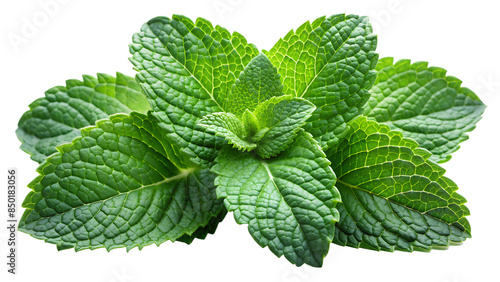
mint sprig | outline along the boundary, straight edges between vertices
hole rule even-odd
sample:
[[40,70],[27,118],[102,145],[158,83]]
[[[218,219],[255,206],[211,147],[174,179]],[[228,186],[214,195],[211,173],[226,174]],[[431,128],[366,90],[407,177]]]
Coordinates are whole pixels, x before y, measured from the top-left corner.
[[161,243],[168,240],[188,243],[214,233],[219,222],[231,211],[237,223],[248,225],[249,233],[259,245],[297,265],[321,266],[332,242],[338,245],[388,251],[424,251],[461,242],[471,237],[466,200],[457,193],[457,186],[436,162],[446,162],[480,119],[485,106],[471,90],[461,87],[461,81],[446,74],[444,69],[404,60],[394,63],[392,58],[379,59],[375,51],[377,40],[366,17],[340,14],[317,19],[289,32],[268,51],[260,51],[237,32],[233,33],[202,18],[192,21],[184,16],[158,17],[148,21],[132,39],[130,59],[138,73],[135,80],[118,73],[116,78],[108,75],[84,76],[84,81],[68,80],[65,87],[55,87],[46,92],[46,96],[32,103],[19,122],[18,137],[24,143],[21,147],[40,163],[38,177],[28,185],[32,189],[23,203],[26,210],[20,222],[20,230],[38,238],[57,245],[59,249],[132,248]]

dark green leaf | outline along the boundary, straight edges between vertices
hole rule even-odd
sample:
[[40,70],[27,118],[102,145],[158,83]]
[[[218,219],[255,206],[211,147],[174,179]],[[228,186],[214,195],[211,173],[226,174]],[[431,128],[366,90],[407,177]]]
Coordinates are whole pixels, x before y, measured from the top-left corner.
[[161,126],[169,133],[171,138],[191,156],[197,162],[203,164],[211,163],[215,157],[218,149],[223,143],[223,139],[208,132],[202,127],[198,127],[199,119],[208,114],[226,111],[224,104],[228,97],[231,88],[239,74],[250,61],[259,53],[255,46],[248,44],[244,37],[237,33],[230,34],[227,30],[219,26],[213,27],[211,23],[204,19],[198,18],[195,23],[183,16],[174,15],[171,19],[164,17],[155,18],[151,20],[142,27],[141,32],[135,34],[130,49],[133,56],[131,60],[139,72],[137,77],[150,100],[154,114],[161,122]]
[[433,153],[430,159],[439,162],[445,162],[451,158],[451,153],[459,149],[459,143],[469,138],[465,132],[473,130],[480,119],[485,107],[478,97],[468,88],[460,87],[462,82],[457,78],[446,75],[446,70],[436,67],[428,67],[427,62],[418,62],[411,64],[410,60],[401,60],[393,64],[393,58],[388,57],[380,60],[377,66],[378,76],[375,84],[371,90],[372,95],[369,101],[365,106],[365,114],[379,122],[389,125],[392,129],[401,131],[404,135],[417,141],[420,145]]
[[53,87],[45,92],[45,97],[38,99],[30,104],[30,110],[24,113],[19,122],[16,133],[22,144],[20,148],[30,154],[32,159],[40,163],[48,156],[56,152],[55,146],[71,142],[75,137],[80,136],[80,129],[87,126],[94,125],[97,120],[107,118],[110,114],[121,113],[128,113],[133,110],[144,113],[150,109],[149,103],[135,79],[117,72],[116,78],[105,74],[97,74],[97,78],[87,75],[83,75],[83,81],[75,80],[66,80],[66,86]]
[[[48,157],[38,168],[39,176],[28,185],[32,190],[22,204],[26,209],[20,221],[19,229],[35,237],[57,245],[59,249],[75,248],[77,250],[105,247],[109,250],[120,247],[133,248],[175,240],[186,234],[190,236],[201,227],[206,227],[214,217],[223,211],[222,200],[217,200],[213,183],[215,177],[210,171],[196,167],[187,167],[188,163],[182,163],[183,159],[152,116],[133,112],[129,115],[121,114],[112,115],[108,120],[98,121],[96,127],[87,127],[81,130],[81,137],[74,139],[72,143],[57,147],[59,152]],[[181,169],[175,163],[184,165]]]
[[235,220],[240,224],[248,224],[248,230],[259,245],[263,247],[267,246],[275,255],[280,256],[284,255],[289,261],[299,266],[304,263],[314,266],[322,266],[323,258],[327,253],[334,234],[334,224],[338,219],[338,213],[334,206],[341,200],[339,194],[335,187],[335,176],[330,167],[328,161],[315,140],[309,134],[302,131],[290,148],[275,158],[267,160],[261,159],[250,153],[242,153],[231,148],[224,148],[219,154],[212,169],[218,176],[215,181],[217,188],[217,196],[225,198],[224,202],[227,209],[234,212]]
[[338,178],[336,185],[342,196],[342,203],[338,205],[340,220],[336,225],[334,243],[341,245],[387,251],[400,250],[408,251],[419,250],[429,250],[433,247],[445,247],[453,243],[458,243],[470,237],[470,225],[465,217],[470,214],[465,204],[466,200],[456,192],[458,188],[454,182],[443,176],[445,170],[429,159],[431,153],[424,149],[418,148],[417,142],[403,137],[400,131],[391,131],[388,126],[361,117],[349,123],[351,128],[346,138],[339,146],[337,151],[327,153]]

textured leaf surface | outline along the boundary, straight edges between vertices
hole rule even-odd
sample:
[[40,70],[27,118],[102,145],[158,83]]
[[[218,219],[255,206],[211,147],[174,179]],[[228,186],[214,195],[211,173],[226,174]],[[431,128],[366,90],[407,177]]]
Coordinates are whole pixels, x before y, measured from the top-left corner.
[[314,266],[321,266],[324,256],[328,253],[329,245],[333,238],[334,225],[338,218],[338,213],[334,206],[341,200],[339,194],[335,187],[335,176],[328,164],[330,164],[316,142],[309,134],[302,131],[290,148],[275,158],[268,160],[261,159],[250,153],[242,153],[230,148],[224,148],[219,154],[212,169],[218,176],[215,181],[217,188],[217,196],[225,198],[224,202],[227,209],[234,212],[235,220],[240,224],[248,224],[249,232],[259,245],[263,247],[268,246],[271,251],[279,257],[283,255],[291,262],[297,265],[308,264]]
[[239,74],[250,61],[259,53],[256,47],[247,43],[244,37],[237,33],[230,34],[226,29],[218,26],[214,27],[206,19],[198,18],[195,23],[185,17],[173,15],[172,19],[164,17],[155,18],[151,20],[142,27],[141,32],[135,34],[130,49],[133,56],[131,61],[139,72],[137,77],[150,100],[154,114],[162,123],[162,127],[167,130],[172,138],[194,158],[196,162],[205,164],[212,162],[216,155],[217,149],[223,144],[223,139],[207,132],[204,128],[198,126],[199,119],[207,114],[225,111],[225,103],[231,88]]
[[428,250],[437,246],[447,246],[452,242],[461,242],[470,236],[470,226],[465,216],[469,215],[469,211],[463,204],[467,201],[455,191],[458,189],[454,182],[443,176],[445,170],[429,160],[431,154],[426,150],[419,148],[416,142],[403,136],[399,131],[391,131],[388,126],[372,121],[367,121],[366,117],[361,117],[350,123],[351,129],[345,141],[340,144],[337,151],[328,155],[338,179],[336,185],[342,195],[342,203],[337,206],[340,213],[340,221],[336,224],[334,242],[340,245],[388,251],[399,250],[409,251],[418,250]]
[[259,130],[259,122],[257,118],[254,114],[254,113],[246,109],[242,116],[242,122],[244,127],[245,133],[249,136],[254,136]]
[[202,240],[206,238],[208,234],[214,234],[217,228],[219,223],[224,219],[227,213],[227,212],[224,208],[224,210],[220,212],[217,216],[212,218],[207,225],[199,228],[192,234],[191,235],[185,234],[176,240],[185,243],[189,245],[190,244],[196,239],[200,239]]
[[377,66],[378,77],[371,91],[372,95],[369,101],[365,106],[365,115],[388,125],[393,129],[401,131],[404,135],[417,141],[420,145],[433,153],[430,159],[439,162],[445,162],[451,158],[451,153],[457,150],[460,142],[468,139],[466,132],[473,130],[480,119],[485,107],[478,97],[468,88],[460,87],[461,81],[454,77],[446,76],[446,70],[436,67],[428,67],[427,62],[416,62],[411,64],[410,60],[401,60],[393,64],[393,58],[388,57],[380,60]]
[[229,144],[233,144],[233,148],[234,147],[240,150],[247,151],[254,149],[257,145],[254,143],[249,142],[244,139],[245,132],[243,124],[234,114],[230,113],[221,112],[204,116],[200,121],[200,125],[206,127],[208,131],[218,136],[225,138]]
[[57,245],[59,249],[75,248],[77,250],[105,247],[109,250],[115,248],[124,247],[128,250],[136,246],[140,248],[154,243],[159,244],[167,240],[175,240],[185,234],[192,235],[198,228],[206,225],[223,210],[222,200],[217,200],[213,183],[215,177],[210,171],[194,167],[181,169],[172,163],[171,159],[182,160],[176,155],[180,153],[171,145],[153,117],[133,112],[129,115],[121,114],[112,115],[108,120],[97,121],[97,127],[87,127],[82,130],[82,134],[72,142],[58,147],[59,152],[48,157],[38,168],[39,176],[28,185],[32,190],[22,204],[26,209],[20,222],[19,229],[35,237]]
[[290,95],[307,99],[316,105],[316,109],[304,128],[314,136],[325,150],[338,143],[348,131],[347,122],[353,119],[362,113],[363,107],[370,95],[368,91],[376,79],[375,69],[378,57],[374,52],[377,42],[367,18],[353,15],[335,15],[327,18],[319,18],[312,23],[306,22],[295,31],[291,31],[272,48],[267,54],[272,63],[277,67],[284,86],[283,91],[286,95]]
[[262,137],[258,136],[260,138],[257,145],[256,153],[263,158],[269,158],[277,155],[284,150],[293,142],[297,132],[305,123],[315,109],[315,106],[307,100],[301,98],[288,96],[281,96],[279,97],[274,97],[258,105],[255,111],[255,115],[259,123],[259,130],[267,128]]
[[237,116],[241,116],[246,110],[254,111],[259,103],[263,102],[274,96],[282,96],[282,86],[279,75],[277,71],[265,54],[261,53],[251,60],[241,73],[232,88],[231,93],[224,102],[225,107],[224,108]]
[[30,154],[32,159],[40,163],[48,156],[56,152],[55,146],[72,141],[75,137],[80,136],[80,129],[86,126],[94,125],[96,120],[107,118],[110,114],[121,113],[128,113],[132,110],[145,113],[150,108],[149,103],[135,79],[117,72],[116,77],[104,74],[97,74],[97,78],[87,75],[83,75],[83,81],[75,80],[66,80],[66,86],[53,87],[45,92],[45,97],[38,99],[30,104],[30,110],[24,113],[19,122],[16,133],[22,144],[20,148]]

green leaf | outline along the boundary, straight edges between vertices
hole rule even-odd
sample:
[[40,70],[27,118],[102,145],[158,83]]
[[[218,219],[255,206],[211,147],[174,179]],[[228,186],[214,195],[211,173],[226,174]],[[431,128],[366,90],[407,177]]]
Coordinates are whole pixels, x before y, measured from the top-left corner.
[[446,76],[446,70],[436,67],[428,67],[428,62],[416,62],[411,64],[410,60],[401,60],[393,64],[393,58],[389,57],[380,60],[377,66],[378,77],[371,91],[372,95],[369,101],[365,106],[365,115],[379,122],[387,124],[393,129],[403,132],[404,136],[412,138],[425,148],[432,152],[431,161],[444,162],[450,159],[453,152],[459,149],[459,143],[469,138],[465,132],[473,130],[485,109],[485,105],[480,100],[471,90],[460,86],[462,82],[457,78],[450,76]]
[[259,142],[266,134],[269,130],[268,126],[263,128],[257,131],[254,135],[250,137],[250,141],[255,142]]
[[83,81],[75,80],[66,80],[66,86],[57,86],[45,91],[45,97],[36,100],[30,104],[30,110],[24,113],[19,121],[16,133],[22,144],[20,148],[30,154],[32,159],[40,163],[48,156],[56,152],[55,146],[72,141],[75,137],[80,136],[80,129],[90,125],[94,125],[97,120],[105,118],[112,114],[119,113],[130,113],[132,110],[145,113],[150,109],[149,103],[135,79],[117,72],[116,78],[106,74],[97,74],[97,78],[87,75],[83,75]]
[[206,226],[198,228],[194,233],[190,235],[186,234],[176,240],[185,243],[189,245],[190,244],[196,239],[201,239],[201,240],[205,239],[208,234],[214,234],[217,228],[219,223],[224,219],[227,213],[227,212],[224,208],[224,210],[220,212],[217,216],[218,217],[213,217]]
[[470,226],[465,216],[469,215],[469,210],[464,205],[466,200],[456,192],[458,188],[454,182],[443,176],[445,170],[429,159],[431,154],[426,150],[419,148],[416,142],[403,136],[399,131],[391,131],[388,126],[360,117],[350,123],[351,129],[345,139],[339,146],[337,151],[327,153],[338,178],[336,185],[342,195],[342,203],[337,206],[340,213],[340,220],[336,225],[334,243],[341,245],[388,251],[401,250],[405,251],[422,250],[429,250],[433,247],[447,246],[451,243],[458,243],[470,237]]
[[237,33],[230,34],[227,30],[219,26],[214,27],[206,19],[198,18],[195,23],[185,17],[174,15],[171,19],[164,17],[155,18],[144,24],[140,32],[135,34],[130,49],[132,56],[131,61],[139,72],[137,78],[150,100],[154,114],[161,122],[161,126],[170,133],[170,137],[199,163],[206,164],[212,162],[223,143],[223,139],[207,132],[204,128],[197,126],[200,118],[211,113],[227,111],[224,106],[232,86],[243,69],[259,52],[255,46],[248,44],[244,37]]
[[327,18],[323,17],[319,18],[312,23],[306,22],[295,31],[290,31],[284,38],[279,40],[267,54],[272,63],[277,67],[284,86],[283,91],[286,95],[305,98],[317,106],[304,128],[317,139],[324,150],[338,144],[348,131],[347,123],[358,116],[363,112],[363,107],[370,95],[369,91],[376,78],[375,70],[378,55],[374,52],[377,42],[367,18],[353,15],[335,15]]
[[200,125],[217,136],[224,137],[233,147],[243,151],[250,151],[256,148],[256,153],[263,158],[269,158],[277,155],[288,147],[294,140],[296,133],[311,115],[315,108],[313,104],[304,99],[290,96],[274,97],[258,105],[254,114],[247,109],[244,113],[241,122],[235,114],[222,112],[206,115],[200,121]]
[[259,123],[256,116],[250,111],[248,109],[243,113],[242,118],[242,122],[244,127],[245,135],[248,136],[254,136],[259,130]]
[[277,155],[284,150],[293,142],[297,132],[305,123],[315,109],[315,106],[310,102],[304,99],[287,95],[287,96],[274,97],[258,105],[254,113],[259,123],[259,130],[263,130],[256,133],[254,139],[258,141],[256,152],[261,158],[269,158]]
[[259,104],[275,96],[282,96],[283,94],[282,89],[283,87],[276,69],[269,60],[265,54],[261,53],[252,59],[241,73],[232,88],[231,93],[223,103],[223,108],[237,116],[241,116],[246,110],[254,111]]
[[110,116],[108,120],[98,121],[96,127],[87,127],[81,130],[81,137],[76,138],[70,143],[57,147],[59,152],[48,157],[38,168],[40,175],[28,185],[32,190],[22,204],[26,209],[20,221],[19,229],[35,237],[57,245],[59,249],[75,248],[77,250],[105,247],[109,250],[120,247],[126,247],[128,251],[136,246],[140,248],[154,243],[158,245],[167,240],[176,240],[185,234],[192,235],[199,228],[205,226],[223,210],[222,200],[217,199],[213,182],[215,177],[209,170],[196,167],[179,168],[171,160],[181,158],[153,117],[134,112],[129,115],[119,114]]
[[210,132],[218,136],[225,138],[229,144],[233,144],[233,147],[243,151],[250,151],[254,149],[257,145],[254,143],[249,142],[245,140],[245,136],[244,127],[242,123],[234,114],[230,113],[221,112],[219,113],[215,113],[204,116],[200,121],[200,125],[204,126]]
[[328,253],[329,245],[333,238],[334,224],[338,219],[338,213],[334,206],[341,200],[339,194],[335,187],[335,176],[330,167],[328,161],[315,140],[309,134],[302,131],[289,149],[273,159],[263,160],[250,153],[242,153],[230,148],[224,148],[216,158],[212,171],[218,175],[215,181],[218,196],[225,198],[224,203],[228,211],[234,211],[235,220],[240,224],[248,224],[249,232],[259,245],[263,247],[268,246],[271,251],[279,257],[283,255],[291,262],[299,266],[304,263],[314,266],[322,266],[323,257]]

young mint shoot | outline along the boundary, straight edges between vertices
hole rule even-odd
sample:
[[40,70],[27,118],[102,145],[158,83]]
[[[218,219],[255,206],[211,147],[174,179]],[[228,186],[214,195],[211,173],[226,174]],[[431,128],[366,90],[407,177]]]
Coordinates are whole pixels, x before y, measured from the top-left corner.
[[199,18],[195,22],[184,16],[152,18],[134,35],[130,46],[131,60],[137,73],[135,79],[122,74],[87,76],[50,89],[20,119],[17,134],[22,143],[21,148],[40,164],[37,177],[28,185],[32,190],[23,202],[24,211],[19,230],[56,245],[58,249],[138,248],[167,241],[190,243],[213,233],[229,211],[238,224],[245,224],[250,234],[259,245],[297,265],[322,266],[331,244],[385,251],[427,251],[462,242],[471,236],[466,200],[457,193],[457,186],[437,163],[448,161],[480,119],[485,107],[478,97],[443,69],[420,62],[379,58],[375,50],[377,41],[367,17],[340,14],[317,19],[289,32],[268,51],[260,50],[241,35]]

